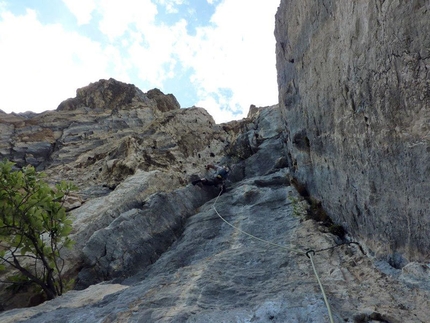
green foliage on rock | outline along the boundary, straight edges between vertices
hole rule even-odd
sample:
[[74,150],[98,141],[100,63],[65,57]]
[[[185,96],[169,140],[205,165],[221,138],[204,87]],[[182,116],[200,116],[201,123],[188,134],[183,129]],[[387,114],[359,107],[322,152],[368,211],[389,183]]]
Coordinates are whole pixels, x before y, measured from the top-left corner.
[[[62,182],[56,185],[55,189],[51,188],[43,179],[45,175],[36,171],[33,166],[28,166],[18,171],[13,170],[14,163],[4,160],[0,165],[0,270],[4,270],[8,267],[18,270],[21,276],[40,286],[48,299],[52,299],[62,294],[65,289],[62,273],[64,262],[60,254],[61,249],[71,247],[73,243],[69,237],[72,227],[63,205],[66,197],[71,191],[77,188],[71,183]],[[17,283],[12,279],[11,283]]]

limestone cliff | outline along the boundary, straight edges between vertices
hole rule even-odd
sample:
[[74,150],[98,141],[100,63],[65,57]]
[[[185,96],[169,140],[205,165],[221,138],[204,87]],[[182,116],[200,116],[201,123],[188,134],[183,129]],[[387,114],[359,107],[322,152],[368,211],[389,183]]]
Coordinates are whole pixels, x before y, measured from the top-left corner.
[[[72,238],[76,243],[73,249],[62,254],[66,262],[65,275],[76,280],[75,289],[57,298],[34,307],[8,310],[14,307],[34,305],[25,289],[14,295],[0,284],[0,305],[8,311],[0,312],[0,322],[56,322],[192,322],[196,323],[217,322],[328,322],[329,315],[309,258],[305,254],[310,251],[324,286],[335,322],[426,322],[430,314],[430,268],[426,263],[411,262],[399,269],[364,252],[359,243],[330,222],[325,213],[309,196],[295,179],[304,165],[289,162],[296,160],[296,150],[291,149],[291,124],[286,128],[279,105],[257,108],[252,106],[248,118],[218,125],[203,108],[180,109],[173,95],[166,95],[156,89],[144,93],[134,86],[111,79],[98,81],[77,91],[77,97],[62,102],[56,111],[39,114],[0,114],[0,155],[16,162],[18,167],[29,163],[46,172],[50,181],[71,180],[80,186],[68,214],[73,220]],[[232,169],[227,185],[227,192],[220,196],[217,188],[194,186],[189,181],[200,176],[214,176],[203,169],[207,163],[228,164]],[[305,135],[294,138],[293,143],[312,153],[311,139]]]
[[[69,213],[74,220],[73,238],[76,242],[74,249],[63,255],[67,261],[67,274],[77,279],[76,289],[36,307],[8,310],[0,314],[1,323],[16,322],[146,322],[192,322],[196,323],[219,322],[328,322],[328,312],[306,251],[315,250],[314,260],[328,297],[335,322],[425,322],[430,315],[430,269],[424,264],[410,263],[400,271],[361,252],[359,244],[347,244],[350,238],[331,234],[331,229],[312,219],[315,212],[290,183],[289,169],[286,160],[286,139],[279,106],[252,109],[249,118],[220,125],[213,124],[210,117],[201,109],[168,110],[160,113],[147,107],[134,109],[126,105],[117,109],[118,114],[133,113],[137,115],[156,113],[152,126],[115,129],[117,136],[100,130],[94,139],[110,137],[106,143],[86,151],[79,150],[79,144],[94,137],[76,139],[73,146],[66,143],[70,155],[74,149],[77,158],[61,164],[49,160],[45,170],[55,179],[65,177],[79,182],[83,201]],[[218,190],[181,183],[203,173],[204,162],[215,161],[229,164],[233,169],[225,193],[217,198]],[[131,164],[122,177],[115,177],[116,185],[103,190],[104,183],[112,178],[108,164]],[[117,149],[129,137],[139,139],[125,149]],[[163,149],[171,153],[168,165],[162,162],[164,157],[157,149]],[[191,136],[195,119],[202,136]],[[78,166],[90,156],[95,160],[84,167]],[[3,306],[10,306],[11,299],[2,298]],[[50,118],[57,120],[56,114],[62,115],[63,111],[56,111]],[[101,123],[114,119],[109,113]],[[200,144],[206,137],[211,147]],[[152,146],[153,141],[167,145]],[[189,130],[189,137],[179,143]],[[74,125],[75,133],[81,121]]]
[[365,244],[371,252],[385,259],[398,268],[413,260],[430,261],[430,217],[428,209],[430,203],[429,160],[430,142],[430,3],[422,0],[400,1],[332,1],[328,0],[308,1],[282,0],[276,16],[276,46],[279,92],[279,102],[288,131],[288,149],[293,176],[306,188],[310,195],[319,200],[332,219]]

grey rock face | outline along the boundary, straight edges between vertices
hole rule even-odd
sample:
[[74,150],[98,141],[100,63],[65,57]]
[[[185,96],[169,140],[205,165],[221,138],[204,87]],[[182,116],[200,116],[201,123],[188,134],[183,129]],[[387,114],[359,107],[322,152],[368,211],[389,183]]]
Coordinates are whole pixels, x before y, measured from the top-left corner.
[[[82,204],[69,213],[73,221],[72,239],[77,241],[73,249],[64,253],[67,277],[77,278],[77,288],[88,288],[72,291],[36,307],[10,310],[0,313],[0,322],[68,322],[227,322],[258,323],[281,322],[328,322],[328,312],[306,251],[315,250],[313,259],[327,295],[335,322],[425,322],[430,315],[429,269],[426,263],[412,262],[399,269],[390,266],[403,261],[400,253],[393,254],[391,263],[373,259],[369,253],[365,255],[358,246],[329,233],[329,228],[308,218],[314,211],[290,183],[295,158],[286,148],[291,144],[280,109],[276,106],[253,109],[248,119],[217,125],[205,110],[199,108],[159,110],[159,93],[155,91],[156,96],[144,102],[135,102],[113,110],[80,107],[75,110],[57,112],[62,116],[58,120],[55,114],[40,115],[38,120],[53,120],[50,134],[57,145],[45,170],[53,181],[73,178],[80,186],[79,194],[85,198]],[[189,185],[189,179],[212,175],[203,173],[204,165],[216,162],[232,167],[226,193],[218,197],[218,189]],[[31,119],[39,116],[1,115],[3,125],[14,134],[17,129],[40,126]],[[306,131],[300,131],[292,140],[308,155],[313,150]],[[9,302],[9,298],[0,295],[1,303]],[[85,112],[91,117],[81,121]],[[66,114],[73,124],[66,123]],[[84,135],[90,128],[95,132]]]
[[151,122],[157,112],[157,105],[133,85],[127,84],[111,79],[96,82],[77,90],[77,96],[61,103],[56,111],[50,111],[40,114],[1,115],[0,122],[1,133],[5,133],[9,136],[2,136],[1,147],[1,157],[13,160],[19,167],[30,164],[41,170],[46,169],[54,165],[62,165],[73,162],[83,154],[105,144],[110,140],[122,138],[135,131],[136,127],[141,127]]
[[[222,127],[216,126],[212,117],[202,108],[181,109],[172,95],[164,95],[160,90],[152,90],[148,96],[133,86],[112,80],[99,81],[77,91],[77,97],[64,102],[60,109],[39,114],[6,114],[0,111],[0,158],[7,158],[15,162],[18,167],[30,164],[45,172],[49,181],[55,183],[64,180],[73,181],[79,188],[78,196],[67,204],[76,210],[72,212],[75,217],[73,238],[77,241],[76,248],[64,255],[68,259],[65,273],[68,278],[75,278],[85,261],[90,264],[84,278],[80,279],[81,287],[98,281],[130,274],[134,271],[127,267],[99,269],[93,265],[93,259],[84,258],[83,250],[93,251],[84,247],[95,231],[105,229],[114,221],[123,214],[140,208],[151,194],[173,191],[189,183],[190,177],[202,172],[205,165],[219,161],[224,154],[224,149],[237,136],[235,128],[227,133]],[[183,228],[183,220],[179,221],[171,214],[171,230],[161,230],[161,234],[166,240],[157,247],[157,257],[176,237]],[[0,305],[4,302],[6,308],[16,306],[9,293],[3,294],[5,285],[0,284]],[[122,252],[103,258],[95,251],[96,260],[111,259],[122,256]],[[188,208],[180,217],[184,219],[190,214]],[[150,262],[157,258],[151,254]],[[150,233],[156,233],[156,227]],[[92,241],[98,241],[95,236]],[[111,261],[105,261],[103,266]]]
[[311,195],[320,200],[332,218],[367,245],[373,253],[391,261],[392,265],[400,267],[408,260],[429,261],[430,235],[430,219],[428,208],[430,201],[429,167],[430,163],[430,84],[428,71],[430,64],[430,9],[428,1],[297,1],[283,0],[276,15],[277,63],[280,105],[288,131],[288,150],[291,155],[291,170],[295,178],[306,186]]
[[[154,190],[151,186],[156,185],[155,181],[169,181],[169,178],[163,178],[163,174],[154,174],[150,180],[145,180],[147,173],[138,173],[126,181],[131,184],[116,190],[107,197],[99,199],[91,204],[87,214],[91,219],[92,225],[86,226],[79,222],[80,230],[74,240],[86,242],[81,243],[84,263],[78,277],[77,288],[85,288],[95,283],[113,279],[128,277],[154,263],[171,245],[182,233],[185,221],[190,216],[195,213],[196,209],[217,193],[213,189],[197,190],[190,186],[167,193],[158,192],[145,198],[149,193],[144,190]],[[94,205],[100,210],[97,220],[95,216]],[[81,211],[76,211],[80,218],[85,217],[85,213]],[[89,234],[89,238],[83,238]]]
[[[34,308],[9,311],[0,315],[1,322],[181,322],[247,322],[258,323],[281,322],[328,322],[328,314],[309,259],[303,254],[309,249],[318,250],[336,245],[338,238],[324,231],[318,224],[302,217],[307,207],[293,187],[289,186],[286,168],[270,174],[248,178],[233,185],[227,193],[202,205],[197,213],[189,217],[182,233],[173,245],[152,264],[125,279],[116,279],[116,284],[98,284],[80,292],[74,291]],[[345,246],[316,253],[313,258],[328,297],[335,322],[425,322],[429,315],[430,290],[420,289],[418,283],[408,286],[376,269],[370,260],[355,245]],[[153,246],[148,239],[148,219],[137,209],[132,212],[126,212],[111,224],[107,247],[112,243],[117,252],[140,231],[140,243],[127,247],[129,253]],[[187,194],[200,195],[201,188],[190,186],[165,197],[166,208],[159,215],[162,219],[171,212],[167,210],[177,199],[177,195],[188,198]],[[425,270],[420,269],[418,276],[414,274],[419,265],[413,265],[402,274],[422,278]],[[244,232],[282,247],[275,247],[242,233]],[[126,255],[122,264],[126,264],[128,260]],[[128,226],[126,232],[120,225]]]
[[[234,164],[235,166],[230,177],[234,181],[242,180],[243,178],[267,174],[267,173],[287,166],[286,160],[287,153],[286,138],[281,113],[277,105],[258,109],[254,113],[251,119],[247,122],[238,123],[232,122],[223,126],[226,132],[232,132],[237,134],[226,148],[226,158],[222,161],[228,164]],[[236,129],[240,126],[240,130]]]
[[[181,186],[177,178],[170,173],[158,171],[145,172],[139,171],[124,181],[107,196],[89,201],[80,208],[72,212],[75,219],[74,224],[77,233],[73,237],[77,244],[75,249],[83,252],[70,255],[71,262],[80,267],[79,259],[84,259],[83,268],[79,274],[77,287],[81,288],[102,281],[127,277],[155,262],[158,258],[182,233],[186,219],[194,213],[196,209],[219,192],[216,188],[195,189],[192,185],[171,191],[173,188]],[[254,117],[254,126],[247,127],[251,130],[246,131],[246,121],[241,125],[233,124],[243,129],[243,134],[235,129],[230,129],[228,125],[224,125],[224,131],[231,140],[230,158],[225,158],[222,162],[233,168],[229,186],[246,177],[258,176],[273,172],[285,167],[277,164],[284,152],[281,133],[269,130],[275,128],[281,118],[276,105],[260,110]],[[247,159],[234,162],[234,156],[241,156],[242,147],[248,147],[251,143],[241,138],[254,138],[257,132],[259,140],[253,144],[253,155]],[[189,143],[197,141],[194,137]],[[266,186],[274,185],[271,181]],[[172,192],[166,194],[159,191]]]

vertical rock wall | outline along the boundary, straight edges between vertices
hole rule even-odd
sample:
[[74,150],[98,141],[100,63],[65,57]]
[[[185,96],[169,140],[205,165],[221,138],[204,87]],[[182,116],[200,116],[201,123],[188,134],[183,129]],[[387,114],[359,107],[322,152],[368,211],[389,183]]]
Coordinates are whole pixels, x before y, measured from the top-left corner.
[[320,200],[335,222],[342,225],[378,255],[386,257],[395,266],[400,266],[407,260],[429,260],[430,238],[430,117],[430,2],[426,0],[399,1],[369,0],[358,1],[306,0],[300,1],[282,0],[276,17],[277,63],[280,104],[289,134],[288,144],[294,176],[307,187],[310,194]]

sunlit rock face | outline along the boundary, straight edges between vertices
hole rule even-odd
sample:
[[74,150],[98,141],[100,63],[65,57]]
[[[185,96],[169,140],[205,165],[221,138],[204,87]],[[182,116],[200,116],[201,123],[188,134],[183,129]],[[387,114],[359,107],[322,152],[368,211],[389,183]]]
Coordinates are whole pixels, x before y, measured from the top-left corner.
[[430,8],[428,1],[296,1],[282,0],[276,16],[277,63],[280,105],[288,131],[288,150],[291,157],[291,171],[294,177],[305,186],[311,195],[320,201],[333,220],[367,245],[372,252],[400,268],[408,261],[419,260],[429,262],[430,234],[430,219],[428,208],[430,201],[430,153],[430,87],[429,80],[430,52]]
[[77,96],[61,103],[56,111],[50,111],[40,114],[0,114],[0,155],[13,161],[20,167],[29,164],[47,173],[51,182],[62,179],[71,180],[77,183],[87,196],[92,197],[105,194],[138,170],[147,171],[161,169],[168,171],[173,178],[169,190],[182,185],[190,174],[198,165],[208,163],[220,158],[220,154],[228,143],[225,139],[225,131],[220,127],[216,127],[213,119],[204,109],[198,108],[181,109],[173,94],[164,95],[159,89],[150,90],[145,94],[133,85],[110,79],[96,82],[77,90]]

